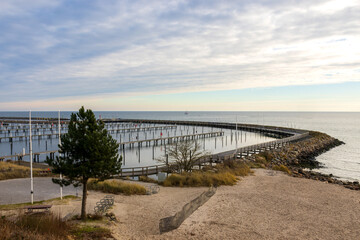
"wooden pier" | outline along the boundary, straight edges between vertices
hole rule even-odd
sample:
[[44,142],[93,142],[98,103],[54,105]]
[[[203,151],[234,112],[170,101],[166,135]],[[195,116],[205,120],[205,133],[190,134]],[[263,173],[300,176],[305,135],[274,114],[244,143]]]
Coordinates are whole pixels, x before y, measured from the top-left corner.
[[146,146],[151,146],[151,143],[153,143],[152,145],[156,146],[160,144],[161,145],[168,143],[166,144],[171,144],[175,142],[185,141],[190,140],[194,140],[202,138],[211,137],[223,136],[225,132],[221,131],[216,131],[218,132],[211,132],[205,133],[193,134],[178,136],[166,137],[151,139],[138,140],[134,141],[124,142],[120,142],[120,149],[124,149],[126,145],[130,145],[130,148],[134,147],[137,143],[138,147],[141,147],[144,142]]
[[[7,139],[8,139],[10,143],[17,140],[18,141],[23,141],[28,139],[31,137],[28,135],[22,135],[20,136],[12,136],[0,137],[0,143]],[[32,139],[36,139],[37,138],[39,140],[45,137],[45,139],[49,139],[53,137],[53,136],[57,136],[58,138],[59,134],[57,133],[50,133],[48,134],[32,134]],[[63,135],[64,133],[60,134]]]
[[110,133],[117,133],[134,132],[146,131],[157,130],[174,129],[178,128],[177,127],[176,125],[165,125],[161,126],[151,126],[147,127],[131,128],[124,129],[120,128],[116,129],[112,129],[110,128],[106,130]]
[[[154,130],[176,129],[178,127],[175,125],[163,125],[161,126],[157,126],[137,128],[126,128],[128,129],[120,128],[113,128],[107,129],[108,132],[113,134],[117,133],[136,132]],[[0,143],[4,141],[5,140],[10,140],[7,142],[20,141],[26,140],[30,138],[29,135],[17,135],[15,133],[13,137],[13,135],[0,137]],[[53,137],[57,137],[60,135],[54,130],[50,129],[49,131],[54,132],[56,133],[32,134],[32,139],[39,139],[39,140],[45,137],[45,139],[49,139]],[[37,131],[31,131],[35,133]],[[63,135],[64,133],[60,134]]]
[[[46,151],[33,153],[34,161],[35,162],[40,162],[40,155],[47,154],[49,154],[50,159],[54,159],[55,157],[55,153],[59,152],[57,151],[59,150],[54,150],[50,151]],[[20,154],[16,154],[7,156],[0,156],[0,161],[3,161],[7,159],[11,159],[15,158],[15,159],[20,161],[21,159],[22,161],[25,156],[29,156],[31,154],[27,153],[23,154],[24,153],[18,153]]]

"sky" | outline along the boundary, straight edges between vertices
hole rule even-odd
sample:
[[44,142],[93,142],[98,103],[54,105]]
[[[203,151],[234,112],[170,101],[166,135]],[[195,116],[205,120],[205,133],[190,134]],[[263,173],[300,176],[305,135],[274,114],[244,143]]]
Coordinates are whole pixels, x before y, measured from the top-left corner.
[[360,0],[310,0],[296,1],[290,0],[198,1],[168,0],[159,1],[67,0],[0,0],[0,111],[53,110],[77,110],[82,105],[97,111],[201,111],[360,111]]

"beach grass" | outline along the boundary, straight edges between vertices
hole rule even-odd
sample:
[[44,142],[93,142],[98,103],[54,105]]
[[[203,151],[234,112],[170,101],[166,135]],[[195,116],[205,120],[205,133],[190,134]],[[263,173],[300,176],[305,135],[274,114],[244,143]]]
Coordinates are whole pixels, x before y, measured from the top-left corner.
[[222,185],[234,185],[237,180],[236,176],[229,172],[223,172],[219,173],[211,172],[210,171],[206,172],[194,171],[196,172],[177,174],[171,174],[164,180],[163,185],[168,187],[173,186],[182,187],[186,186],[191,187]]
[[232,185],[236,184],[239,176],[243,177],[248,175],[252,172],[249,166],[244,163],[233,161],[227,161],[221,164],[218,164],[214,167],[206,166],[203,171],[184,172],[180,174],[172,174],[166,178],[162,185],[167,186],[175,186],[182,187],[186,186],[190,187],[209,186]]
[[0,218],[0,239],[33,239],[42,240],[53,239],[55,240],[68,239],[68,235],[70,230],[70,226],[59,217],[52,214],[46,214],[20,215],[11,221],[5,218]]
[[106,193],[118,194],[133,195],[142,195],[146,194],[146,190],[145,187],[139,184],[134,183],[130,183],[124,182],[120,180],[114,180],[96,181],[95,179],[91,179],[88,183],[88,190],[100,191]]

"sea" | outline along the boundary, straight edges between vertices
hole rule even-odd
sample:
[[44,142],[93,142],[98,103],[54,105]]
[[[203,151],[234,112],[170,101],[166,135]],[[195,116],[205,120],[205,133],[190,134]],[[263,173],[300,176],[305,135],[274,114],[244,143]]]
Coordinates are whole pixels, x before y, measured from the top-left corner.
[[[345,144],[332,149],[316,158],[323,165],[318,171],[327,174],[331,174],[343,180],[356,181],[360,181],[360,112],[245,112],[243,111],[239,112],[201,111],[168,111],[170,112],[163,111],[159,112],[151,111],[94,111],[97,118],[147,119],[168,120],[180,120],[199,121],[244,123],[253,124],[287,127],[324,132],[344,142]],[[246,144],[262,142],[271,140],[271,138],[248,134]],[[29,117],[29,112],[17,112],[0,112],[0,117]],[[47,117],[58,118],[58,112],[49,112],[32,112],[33,117]],[[205,144],[212,144],[212,148],[221,144],[224,146],[224,137],[223,140],[218,139],[217,142],[212,141]],[[226,143],[227,148],[235,146],[230,139],[232,133],[227,133],[229,138]],[[72,112],[60,112],[61,118],[69,118]],[[128,157],[126,165],[130,167],[134,165]],[[241,147],[240,137],[239,138],[239,144]],[[195,131],[201,131],[199,128]]]

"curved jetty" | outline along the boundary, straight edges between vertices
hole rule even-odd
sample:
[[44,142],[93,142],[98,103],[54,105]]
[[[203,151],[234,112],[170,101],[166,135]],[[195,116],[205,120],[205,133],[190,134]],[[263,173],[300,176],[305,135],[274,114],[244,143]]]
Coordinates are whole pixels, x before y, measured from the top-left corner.
[[[241,124],[221,122],[186,121],[168,120],[156,120],[134,119],[102,119],[107,124],[112,124],[114,125],[126,122],[137,123],[163,124],[170,125],[185,125],[209,127],[223,129],[230,129],[251,132],[256,132],[279,139],[267,142],[251,145],[228,151],[212,155],[206,158],[202,159],[198,162],[199,167],[207,163],[217,163],[232,159],[246,157],[254,154],[284,147],[290,143],[309,137],[309,132],[304,130],[279,127],[250,124]],[[142,167],[127,168],[123,168],[119,176],[120,177],[130,176],[131,177],[156,174],[163,171],[168,171],[171,166],[164,164],[162,165],[158,165]]]

